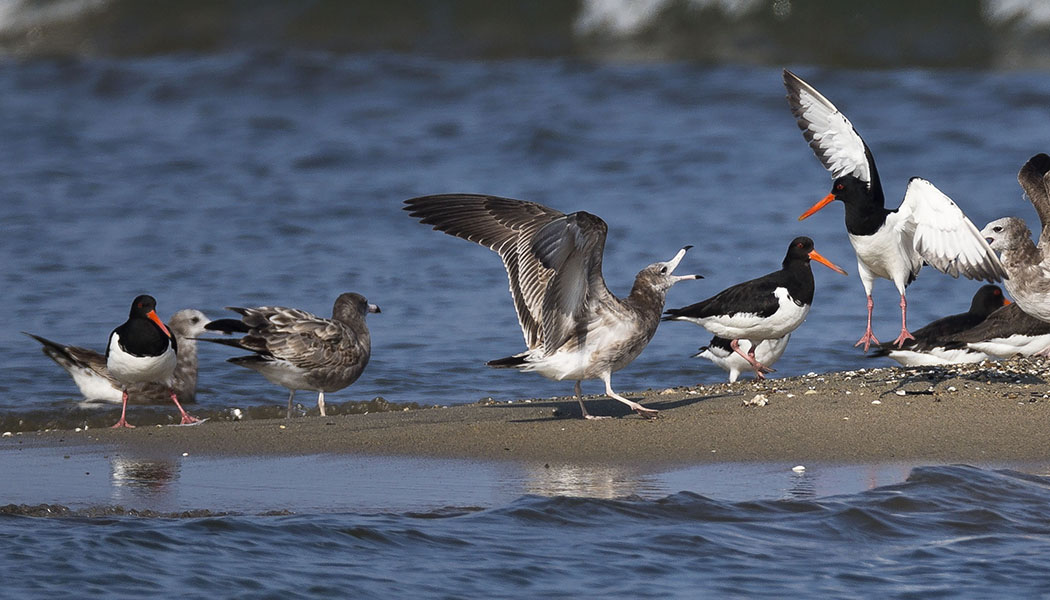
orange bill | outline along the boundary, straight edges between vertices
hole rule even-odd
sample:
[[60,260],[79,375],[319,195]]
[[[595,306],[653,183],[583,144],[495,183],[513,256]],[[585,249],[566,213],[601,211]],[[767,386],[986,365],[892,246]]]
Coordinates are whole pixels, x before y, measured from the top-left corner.
[[836,199],[835,198],[834,194],[829,194],[801,215],[798,219],[800,221],[805,219],[817,212]]
[[146,316],[155,323],[164,333],[169,338],[173,337],[166,326],[152,309]]
[[1003,302],[1003,306],[1007,306],[1013,303],[1011,300],[1007,299],[1004,298]]
[[846,271],[834,264],[827,259],[821,255],[815,250],[812,250],[808,255],[810,259],[815,260],[826,266],[834,271],[839,273],[843,275],[849,275]]

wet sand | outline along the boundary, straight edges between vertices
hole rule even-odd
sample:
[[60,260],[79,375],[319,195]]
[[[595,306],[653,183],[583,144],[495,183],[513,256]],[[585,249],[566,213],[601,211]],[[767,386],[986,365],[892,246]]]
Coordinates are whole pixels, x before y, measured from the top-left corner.
[[[291,456],[323,453],[645,466],[653,467],[720,462],[781,462],[870,463],[904,461],[951,462],[1040,462],[1050,459],[1050,402],[1043,374],[1048,366],[1041,360],[1020,359],[983,365],[913,369],[882,368],[788,378],[640,392],[629,396],[661,412],[658,419],[647,420],[627,412],[621,404],[597,395],[586,398],[590,413],[614,418],[584,422],[574,399],[567,397],[369,414],[242,421],[210,421],[195,427],[145,426],[130,430],[105,430],[26,432],[0,438],[0,452],[41,447],[95,446],[138,455]],[[744,406],[759,394],[769,399],[765,406]]]

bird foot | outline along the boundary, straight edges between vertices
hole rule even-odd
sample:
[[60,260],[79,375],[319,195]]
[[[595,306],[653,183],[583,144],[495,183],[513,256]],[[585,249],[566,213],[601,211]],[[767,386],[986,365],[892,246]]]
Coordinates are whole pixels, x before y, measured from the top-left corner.
[[135,426],[130,424],[122,417],[118,422],[110,428],[134,428]]
[[855,347],[859,346],[863,344],[863,351],[867,352],[871,344],[879,345],[880,343],[878,339],[874,335],[871,329],[869,328],[862,337],[858,340],[854,346]]
[[904,343],[908,340],[913,340],[915,339],[913,335],[905,329],[902,329],[900,335],[895,339],[893,343],[899,348],[903,347]]
[[655,419],[659,417],[659,411],[654,409],[650,409],[639,405],[633,410],[638,414],[644,418],[649,419]]
[[202,422],[202,420],[186,413],[182,413],[182,418],[180,423],[181,425],[194,424]]

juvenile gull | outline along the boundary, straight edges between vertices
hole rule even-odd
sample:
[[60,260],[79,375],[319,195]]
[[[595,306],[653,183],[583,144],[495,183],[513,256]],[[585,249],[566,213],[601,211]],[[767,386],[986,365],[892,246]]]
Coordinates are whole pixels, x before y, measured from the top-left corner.
[[575,379],[574,391],[584,418],[591,419],[582,401],[581,380],[598,378],[604,382],[606,394],[648,418],[659,413],[613,392],[610,375],[630,364],[649,343],[659,324],[667,290],[677,281],[701,278],[697,275],[672,275],[689,246],[681,249],[671,260],[652,264],[638,273],[629,297],[618,299],[607,288],[601,271],[607,226],[601,218],[583,211],[565,214],[536,203],[484,195],[450,194],[407,199],[405,209],[414,217],[437,230],[486,246],[499,254],[508,273],[510,291],[528,350],[489,362],[489,366],[537,372],[553,380]]
[[168,389],[172,400],[181,414],[181,424],[190,424],[200,422],[197,418],[187,414],[178,401],[176,393],[170,384],[177,362],[177,342],[174,336],[156,314],[156,300],[147,294],[134,298],[127,321],[113,330],[109,337],[106,353],[106,366],[109,373],[122,387],[122,410],[120,419],[113,428],[134,427],[126,422],[126,409],[128,401],[128,387],[137,383],[163,383]]
[[[176,364],[171,380],[171,386],[154,382],[139,382],[126,385],[129,404],[158,404],[168,401],[172,390],[183,403],[194,403],[198,373],[197,347],[195,337],[203,333],[209,320],[201,311],[194,309],[183,309],[173,315],[167,325],[175,338],[178,350]],[[105,355],[90,349],[61,344],[36,335],[23,332],[43,345],[41,351],[69,373],[84,399],[89,402],[121,403],[123,386],[108,372]]]
[[331,319],[322,318],[303,310],[274,306],[252,308],[226,307],[242,315],[240,320],[222,319],[214,321],[205,327],[210,330],[246,333],[244,337],[232,340],[212,338],[199,339],[251,351],[256,354],[230,358],[228,362],[257,371],[270,382],[290,389],[287,417],[292,417],[295,390],[317,391],[320,416],[326,416],[324,394],[340,390],[357,381],[370,360],[370,336],[365,317],[369,313],[380,313],[380,308],[356,293],[343,293],[335,300]]
[[[845,276],[846,272],[823,257],[814,248],[813,241],[807,237],[797,237],[790,243],[781,269],[758,278],[734,285],[705,300],[686,307],[666,311],[665,320],[689,321],[703,327],[717,336],[731,339],[731,349],[747,361],[758,379],[765,379],[764,374],[775,371],[755,358],[757,347],[762,340],[778,339],[792,332],[803,323],[811,307],[814,295],[814,282],[810,261],[814,259]],[[746,355],[739,345],[741,339],[751,342]]]
[[898,349],[892,342],[883,343],[870,357],[887,356],[905,366],[921,366],[979,362],[988,358],[985,353],[970,349],[964,344],[955,343],[958,335],[977,326],[984,321],[993,313],[1005,305],[1012,303],[1004,297],[1002,289],[995,285],[989,284],[981,287],[973,297],[968,311],[940,318],[913,332],[914,337]]
[[[706,359],[729,373],[729,382],[735,382],[743,371],[751,369],[750,362],[731,348],[732,340],[718,336],[714,336],[707,346],[701,347],[693,357]],[[778,361],[786,349],[790,337],[789,333],[780,338],[762,340],[755,351],[755,360],[769,368]]]
[[851,123],[835,106],[816,90],[790,71],[784,70],[783,76],[791,109],[805,138],[818,158],[834,179],[831,193],[800,216],[799,220],[805,219],[833,201],[840,200],[844,204],[846,229],[857,256],[859,274],[867,296],[867,329],[856,345],[863,345],[865,353],[871,344],[879,344],[870,327],[873,307],[872,288],[875,278],[892,280],[900,295],[901,331],[894,343],[899,347],[914,336],[907,329],[907,305],[905,289],[917,276],[924,262],[949,275],[996,282],[1006,278],[1005,270],[980,233],[954,202],[927,180],[916,177],[910,179],[902,204],[895,210],[887,210],[879,176],[871,151]]
[[1000,251],[1002,263],[1011,277],[1004,283],[1007,290],[1024,312],[1041,320],[1050,322],[1050,239],[1050,155],[1038,154],[1027,161],[1019,171],[1018,180],[1037,212],[1042,225],[1038,245],[1032,242],[1030,231],[1022,219],[1009,217],[992,221],[981,232],[995,251]]

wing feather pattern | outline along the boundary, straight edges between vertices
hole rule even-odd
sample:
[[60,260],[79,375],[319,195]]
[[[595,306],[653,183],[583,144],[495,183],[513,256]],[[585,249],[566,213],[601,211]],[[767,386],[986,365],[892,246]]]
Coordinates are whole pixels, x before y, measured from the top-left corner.
[[543,348],[547,353],[556,350],[581,327],[589,305],[604,295],[609,294],[601,274],[601,270],[607,226],[599,217],[583,212],[564,214],[536,203],[485,195],[463,194],[445,194],[405,200],[406,208],[412,216],[440,231],[486,246],[499,254],[507,271],[511,294],[526,343],[530,349]]
[[806,140],[815,154],[834,179],[851,174],[870,185],[873,180],[871,153],[863,140],[847,117],[817,90],[789,70],[784,70],[783,75],[791,110]]
[[915,251],[928,263],[941,271],[954,277],[961,275],[967,278],[996,282],[1007,278],[1006,272],[995,252],[991,249],[979,231],[952,200],[925,179],[912,177],[899,210],[899,227],[912,236]]

